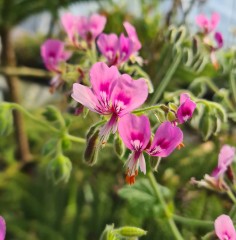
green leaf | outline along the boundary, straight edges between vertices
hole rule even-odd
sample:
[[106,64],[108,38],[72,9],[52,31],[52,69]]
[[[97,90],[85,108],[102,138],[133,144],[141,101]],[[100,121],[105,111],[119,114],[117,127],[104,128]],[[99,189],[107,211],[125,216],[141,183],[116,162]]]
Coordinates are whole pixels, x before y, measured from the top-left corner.
[[[138,216],[141,217],[155,216],[157,214],[161,214],[163,210],[148,180],[146,179],[139,179],[134,185],[130,186],[125,186],[118,192],[119,196],[127,200],[129,203],[131,211]],[[160,185],[159,186],[161,189],[162,193],[165,197],[169,197],[170,193],[169,189]]]

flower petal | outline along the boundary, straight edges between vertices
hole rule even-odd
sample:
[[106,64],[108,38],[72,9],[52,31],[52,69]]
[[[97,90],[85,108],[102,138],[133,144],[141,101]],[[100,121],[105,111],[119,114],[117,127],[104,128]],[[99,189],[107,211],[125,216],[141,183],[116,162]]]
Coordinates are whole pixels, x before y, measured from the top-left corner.
[[215,221],[214,225],[215,227],[215,232],[217,236],[220,240],[230,239],[235,240],[236,238],[236,234],[234,226],[232,221],[230,217],[226,215],[220,215]]
[[122,140],[126,146],[128,148],[135,151],[134,144],[135,141],[139,141],[141,146],[140,151],[143,151],[147,146],[150,140],[151,135],[151,131],[150,124],[148,117],[144,116],[145,115],[140,116],[136,116],[132,114],[127,114],[125,115],[119,119],[118,124],[118,131]]
[[93,39],[94,39],[100,34],[101,34],[104,29],[106,22],[106,17],[103,16],[98,14],[95,14],[91,15],[91,16],[89,20],[89,30],[92,34]]
[[130,38],[133,43],[134,52],[136,52],[140,50],[142,46],[138,38],[138,37],[135,27],[128,22],[124,22],[123,24],[125,29],[127,33],[129,38]]
[[78,21],[78,17],[75,16],[70,13],[68,13],[64,14],[61,18],[61,22],[64,29],[67,34],[69,39],[73,42],[74,35],[76,32],[76,25]]
[[220,166],[224,166],[228,167],[232,162],[235,156],[235,148],[229,145],[223,145],[223,146],[220,151],[218,158],[218,164],[219,168]]
[[224,42],[223,39],[222,34],[219,32],[215,32],[214,37],[217,43],[217,47],[214,49],[216,50],[223,47]]
[[4,240],[5,239],[6,231],[6,224],[4,218],[0,216],[0,240]]
[[165,122],[161,124],[157,130],[151,145],[147,151],[151,156],[167,157],[167,156],[171,154],[176,147],[183,141],[183,133],[179,127],[174,126],[169,122]]
[[199,14],[196,18],[196,23],[199,27],[205,29],[203,28],[208,28],[209,24],[209,22],[205,15],[203,14]]
[[147,98],[148,94],[148,87],[146,81],[143,79],[133,80],[129,75],[125,74],[124,74],[119,77],[119,79],[112,84],[111,89],[112,93],[111,98],[112,105],[114,109],[114,110],[119,116],[120,117],[130,112],[143,104]]
[[129,38],[125,37],[123,33],[122,33],[119,39],[119,51],[120,53],[119,58],[119,62],[126,62],[129,58],[133,52],[133,43]]
[[110,101],[110,95],[111,89],[110,89],[113,82],[117,80],[120,74],[116,66],[113,66],[109,67],[103,62],[96,62],[92,67],[90,71],[90,81],[94,92],[97,96],[98,100],[102,101]]
[[216,30],[215,29],[217,26],[220,20],[220,15],[217,13],[213,13],[211,17],[211,21],[210,19],[211,23],[211,27],[210,31]]
[[139,165],[141,172],[144,172],[142,173],[146,174],[146,162],[143,154],[141,154],[139,158]]
[[94,112],[98,112],[97,108],[99,105],[99,104],[96,97],[90,88],[83,85],[82,84],[74,83],[73,86],[73,90],[72,95],[71,95],[74,100],[80,103],[88,108],[92,111]]

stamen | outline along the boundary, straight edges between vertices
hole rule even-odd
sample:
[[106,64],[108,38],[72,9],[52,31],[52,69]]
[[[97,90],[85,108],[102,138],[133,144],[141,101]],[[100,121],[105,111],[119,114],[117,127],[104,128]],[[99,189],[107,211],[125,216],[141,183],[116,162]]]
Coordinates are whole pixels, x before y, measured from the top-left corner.
[[181,143],[177,146],[178,150],[179,150],[184,147],[185,147],[184,143],[183,142]]

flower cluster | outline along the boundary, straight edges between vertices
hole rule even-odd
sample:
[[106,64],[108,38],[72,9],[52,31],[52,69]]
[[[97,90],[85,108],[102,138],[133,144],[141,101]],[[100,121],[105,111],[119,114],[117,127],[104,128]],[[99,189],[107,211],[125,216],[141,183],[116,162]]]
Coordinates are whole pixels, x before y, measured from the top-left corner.
[[[113,33],[109,34],[102,33],[106,23],[106,18],[97,14],[91,15],[89,18],[76,16],[69,13],[62,15],[61,22],[63,27],[68,37],[69,43],[64,43],[58,40],[50,39],[45,42],[40,49],[46,68],[56,74],[52,82],[53,87],[56,88],[62,83],[62,75],[61,64],[69,59],[72,55],[72,47],[77,50],[86,51],[96,51],[95,43],[102,55],[101,60],[97,60],[89,66],[90,70],[88,75],[89,81],[85,82],[80,82],[78,78],[73,84],[72,91],[72,97],[76,102],[101,115],[108,121],[100,128],[99,135],[99,143],[97,147],[104,146],[108,140],[111,133],[115,134],[118,133],[124,144],[131,152],[126,164],[127,168],[127,175],[126,179],[129,184],[133,184],[139,168],[145,175],[146,171],[146,163],[143,153],[156,157],[167,157],[178,147],[183,146],[183,133],[177,125],[182,124],[191,118],[196,107],[196,103],[191,100],[189,95],[185,93],[181,94],[180,99],[180,105],[176,110],[172,110],[173,120],[168,119],[161,123],[152,137],[151,125],[147,115],[135,116],[132,112],[144,104],[148,96],[148,88],[147,79],[142,78],[136,79],[125,73],[121,74],[118,68],[122,68],[123,65],[130,60],[141,64],[140,57],[138,57],[138,52],[142,46],[140,42],[135,28],[129,23],[125,21],[123,25],[126,31],[127,35],[123,33],[119,36]],[[69,51],[66,46],[71,46]],[[104,56],[107,63],[103,62]]]
[[[198,15],[196,18],[196,24],[202,29],[203,33],[203,41],[209,49],[210,51],[210,56],[213,66],[217,69],[219,68],[219,64],[217,60],[215,52],[221,48],[223,47],[223,38],[221,33],[217,31],[215,31],[220,20],[220,17],[218,13],[214,13],[210,16],[212,17],[209,19],[203,14]],[[216,45],[213,44],[210,35],[213,34],[214,41],[216,42]]]
[[115,134],[118,126],[118,132],[126,147],[132,151],[127,162],[127,182],[131,184],[135,182],[135,177],[138,173],[138,167],[145,175],[146,171],[146,163],[142,152],[145,152],[151,156],[162,157],[166,157],[170,155],[176,147],[178,147],[183,141],[183,134],[180,128],[176,126],[190,119],[197,105],[190,99],[189,94],[182,94],[180,98],[180,105],[176,112],[177,121],[171,122],[166,121],[161,124],[157,130],[152,141],[151,138],[151,129],[148,117],[144,115],[138,117],[131,112],[142,105],[148,97],[148,88],[145,79],[134,80],[127,74],[120,74],[116,66],[108,67],[104,62],[98,62],[93,65],[90,71],[90,76],[91,88],[78,83],[74,83],[73,88],[72,98],[92,111],[102,115],[108,115],[110,117],[106,124],[100,129],[100,138],[101,144],[105,144],[108,139],[111,132]]

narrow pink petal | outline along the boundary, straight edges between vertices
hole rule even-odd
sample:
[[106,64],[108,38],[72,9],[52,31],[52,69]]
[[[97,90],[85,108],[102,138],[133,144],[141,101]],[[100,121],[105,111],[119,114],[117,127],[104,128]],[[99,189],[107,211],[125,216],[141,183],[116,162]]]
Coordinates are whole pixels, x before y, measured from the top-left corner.
[[118,131],[122,140],[128,149],[133,150],[138,150],[136,149],[135,148],[135,144],[139,142],[141,146],[140,151],[143,151],[147,146],[150,140],[151,135],[151,131],[149,119],[145,116],[144,115],[140,116],[136,116],[132,114],[127,114],[125,115],[119,119],[118,124]]
[[207,29],[209,25],[209,21],[204,14],[199,14],[196,18],[196,23],[199,27],[205,29],[206,27]]
[[110,89],[113,82],[117,80],[120,74],[116,66],[113,66],[109,67],[103,62],[96,62],[92,67],[90,71],[90,81],[94,92],[97,96],[98,99],[102,101],[106,98],[107,101],[111,100],[110,99],[110,93],[111,89]]
[[220,20],[220,15],[217,13],[213,13],[211,17],[211,31],[215,30]]
[[151,156],[153,156],[166,157],[172,153],[179,144],[183,142],[183,133],[179,127],[174,126],[169,122],[163,122],[159,127],[156,132],[153,140],[151,145],[147,151]]
[[6,224],[4,218],[0,216],[0,240],[4,240],[5,239],[6,231]]
[[134,52],[136,52],[140,50],[142,46],[138,38],[138,37],[135,27],[128,22],[124,22],[123,24],[127,33],[129,38],[130,38],[133,43],[134,47],[132,48],[134,48]]
[[91,15],[91,16],[89,20],[89,30],[91,33],[94,40],[99,34],[101,34],[103,32],[106,22],[106,17],[103,16],[98,14],[95,14]]
[[89,25],[88,18],[84,16],[78,16],[77,18],[76,25],[76,29],[82,39],[83,38],[85,40],[87,40],[87,36],[89,31]]
[[90,88],[80,84],[76,83],[74,83],[73,86],[73,90],[72,95],[71,95],[74,100],[80,103],[88,108],[92,111],[94,112],[98,112],[97,107],[99,104],[97,100],[97,99],[94,94]]
[[128,38],[123,35],[125,34],[121,34],[120,38],[119,39],[119,53],[120,51],[119,60],[121,62],[125,62],[129,60],[129,58],[133,52],[133,42]]
[[139,158],[139,162],[141,173],[142,171],[145,175],[146,173],[146,162],[143,154],[141,154]]
[[71,13],[67,13],[65,14],[61,17],[61,21],[62,25],[70,40],[73,42],[73,38],[75,33],[76,33],[76,29],[77,17],[71,14]]
[[118,115],[120,117],[132,111],[143,104],[147,98],[148,94],[148,87],[146,81],[143,79],[134,80],[129,76],[130,75],[124,74],[120,76],[118,80],[113,83],[112,87],[111,85],[112,91],[111,99],[114,110]]
[[217,179],[221,176],[227,171],[227,167],[223,165],[222,166],[216,167],[213,171],[211,175],[213,177]]
[[227,167],[232,163],[235,156],[235,148],[229,145],[223,145],[223,146],[220,151],[218,158],[218,164],[219,168],[221,166],[225,166]]
[[182,104],[188,99],[190,99],[190,97],[188,93],[182,93],[180,96],[180,104]]
[[222,48],[224,43],[222,35],[220,32],[215,32],[214,37],[216,41],[217,45],[216,49]]
[[215,232],[217,236],[220,240],[230,239],[235,240],[236,238],[236,234],[234,226],[232,221],[229,216],[225,215],[220,215],[215,221],[214,225],[215,227]]

